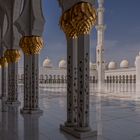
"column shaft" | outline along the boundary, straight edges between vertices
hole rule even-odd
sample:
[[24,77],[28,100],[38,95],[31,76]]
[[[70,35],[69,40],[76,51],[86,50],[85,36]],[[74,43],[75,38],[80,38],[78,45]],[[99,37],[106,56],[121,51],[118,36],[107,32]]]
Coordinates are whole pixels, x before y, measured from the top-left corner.
[[5,99],[7,92],[7,81],[8,83],[7,78],[7,67],[3,67],[1,68],[2,72],[2,83],[1,81],[2,89],[2,96],[1,94],[2,98],[4,97]]
[[25,113],[35,113],[39,111],[40,112],[38,103],[39,97],[38,98],[39,90],[39,83],[38,85],[39,80],[39,76],[38,59],[38,54],[28,55],[25,54],[24,57],[24,106],[22,112]]
[[90,130],[89,125],[89,57],[90,59],[89,54],[89,35],[80,35],[78,38],[78,96],[77,100],[78,104],[78,121],[77,130],[82,131],[88,131]]
[[18,68],[18,63],[16,62],[14,63],[9,63],[8,68],[8,96],[7,103],[10,104],[19,104],[18,98],[17,83]]
[[74,126],[76,124],[77,120],[76,114],[77,112],[77,39],[71,39],[67,38],[67,120],[66,125],[69,126]]

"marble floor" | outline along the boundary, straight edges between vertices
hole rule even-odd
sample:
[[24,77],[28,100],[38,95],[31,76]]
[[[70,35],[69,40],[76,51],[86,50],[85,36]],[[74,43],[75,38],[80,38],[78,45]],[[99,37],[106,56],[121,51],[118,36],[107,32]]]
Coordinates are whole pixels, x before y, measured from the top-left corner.
[[[90,90],[90,122],[91,128],[98,131],[98,135],[97,138],[89,138],[85,140],[140,140],[140,102],[139,98],[135,99],[138,95],[135,90],[135,84],[109,84],[105,85],[104,90],[99,92],[98,93],[96,85],[90,84]],[[40,107],[44,112],[42,116],[36,116],[24,115],[24,116],[19,113],[22,107],[23,93],[23,87],[21,84],[19,87],[19,99],[21,102],[21,106],[17,107],[19,108],[13,107],[8,107],[7,112],[1,112],[4,108],[2,102],[0,101],[1,105],[0,106],[0,140],[78,140],[73,137],[59,130],[59,125],[64,123],[66,119],[66,85],[45,85],[40,87]]]

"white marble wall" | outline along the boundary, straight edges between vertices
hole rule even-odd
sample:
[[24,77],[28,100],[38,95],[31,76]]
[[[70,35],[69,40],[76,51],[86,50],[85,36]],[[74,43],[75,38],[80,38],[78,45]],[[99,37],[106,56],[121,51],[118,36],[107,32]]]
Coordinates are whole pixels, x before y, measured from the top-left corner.
[[[40,72],[39,76],[40,74],[39,78],[41,79],[41,78],[45,79],[47,74],[49,78],[50,75],[53,78],[59,76],[61,79],[62,75],[65,79],[67,73],[66,70],[67,69],[53,68],[46,68],[40,67]],[[106,70],[105,73],[105,80],[107,80],[107,77],[119,76],[123,77],[124,76],[126,77],[128,74],[129,79],[132,74],[132,77],[136,76],[136,68],[134,67],[130,67],[132,68],[122,69]],[[97,79],[97,71],[94,69],[90,69],[90,75],[93,79],[94,76],[96,81]],[[23,67],[20,67],[19,70],[19,78],[20,80],[23,75]]]

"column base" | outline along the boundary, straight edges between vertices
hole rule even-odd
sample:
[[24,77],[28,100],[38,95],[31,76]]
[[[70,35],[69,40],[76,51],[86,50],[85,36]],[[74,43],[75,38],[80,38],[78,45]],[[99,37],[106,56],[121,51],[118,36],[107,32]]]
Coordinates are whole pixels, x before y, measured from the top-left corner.
[[11,106],[16,107],[20,105],[21,104],[20,101],[8,101],[7,99],[6,104],[7,106]]
[[79,132],[79,129],[75,129],[74,127],[69,127],[62,125],[60,125],[60,130],[61,130],[75,137],[80,139],[92,137],[97,137],[97,131],[92,131],[90,128],[89,131],[83,131],[81,128]]
[[3,112],[7,112],[8,111],[6,103],[7,99],[7,97],[2,97],[1,100],[1,111]]
[[5,96],[0,95],[0,99],[5,98],[7,97]]
[[77,124],[66,122],[65,121],[64,126],[69,127],[75,127],[76,125]]
[[33,109],[35,110],[31,109],[24,109],[24,108],[20,110],[21,114],[38,114],[42,115],[43,113],[43,111],[39,109]]
[[1,96],[0,99],[6,102],[7,101],[7,97],[5,96]]

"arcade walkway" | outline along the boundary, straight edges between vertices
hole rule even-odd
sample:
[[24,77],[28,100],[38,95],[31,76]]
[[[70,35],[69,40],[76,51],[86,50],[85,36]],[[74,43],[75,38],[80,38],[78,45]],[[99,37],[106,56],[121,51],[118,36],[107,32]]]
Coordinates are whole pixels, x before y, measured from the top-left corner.
[[[13,108],[8,108],[8,112],[0,112],[0,140],[77,140],[65,133],[59,131],[59,126],[62,122],[62,125],[66,119],[66,94],[64,89],[59,89],[57,88],[59,92],[56,91],[56,89],[48,92],[45,88],[40,88],[40,106],[44,112],[42,116],[20,116],[19,109]],[[140,140],[140,101],[135,102],[133,98],[132,93],[134,96],[134,90],[128,91],[116,92],[108,89],[108,96],[105,90],[102,94],[93,92],[93,86],[91,92],[90,105],[91,103],[90,112],[90,121],[91,125],[94,130],[98,130],[98,135],[97,140]],[[20,98],[20,102],[22,99],[23,91],[23,87],[21,85],[19,88]],[[96,138],[91,138],[90,140],[96,140]],[[0,104],[0,110],[2,107]]]

